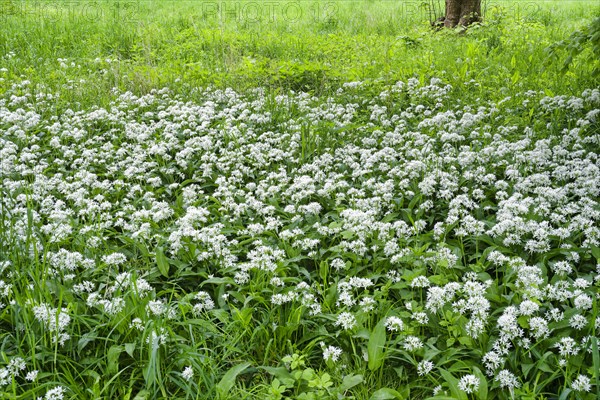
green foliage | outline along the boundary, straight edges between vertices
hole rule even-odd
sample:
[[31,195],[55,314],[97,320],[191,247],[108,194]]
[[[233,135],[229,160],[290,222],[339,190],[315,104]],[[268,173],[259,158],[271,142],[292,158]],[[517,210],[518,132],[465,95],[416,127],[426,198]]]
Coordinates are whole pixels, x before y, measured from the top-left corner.
[[[429,8],[401,2],[372,1],[364,3],[358,11],[345,2],[303,2],[301,16],[290,24],[283,15],[284,9],[272,9],[273,18],[252,19],[243,13],[253,7],[243,2],[219,3],[223,13],[214,11],[211,6],[183,3],[174,8],[170,2],[146,1],[121,10],[107,3],[93,3],[98,17],[90,18],[89,9],[80,4],[53,3],[46,8],[27,7],[2,14],[4,28],[0,33],[0,56],[14,52],[14,57],[4,57],[0,63],[7,71],[0,82],[0,92],[6,90],[11,79],[26,71],[30,81],[63,92],[56,107],[77,104],[107,105],[112,87],[139,93],[168,86],[189,96],[194,87],[213,85],[243,90],[259,86],[276,87],[327,95],[338,89],[343,82],[361,80],[394,82],[416,76],[447,76],[455,84],[484,77],[477,91],[465,90],[464,96],[491,96],[499,99],[512,92],[545,86],[554,92],[560,92],[565,81],[552,79],[553,71],[545,66],[544,46],[549,46],[583,25],[590,25],[573,37],[572,45],[563,44],[573,56],[597,38],[593,28],[597,23],[589,24],[589,13],[595,9],[594,2],[570,2],[557,9],[553,2],[523,6],[513,1],[494,2],[486,6],[484,23],[471,28],[465,35],[444,31],[432,33],[427,22]],[[580,90],[587,87],[594,62],[582,63],[570,72]],[[510,67],[513,56],[519,61],[518,70]],[[552,29],[546,29],[548,14],[553,17]],[[507,93],[499,93],[495,88],[506,88]],[[52,22],[41,26],[36,21]],[[598,54],[588,50],[590,57]]]
[[[431,30],[424,15],[407,2],[374,0],[366,2],[301,2],[302,17],[296,20],[230,17],[252,2],[230,2],[230,14],[213,12],[208,2],[143,1],[128,9],[123,2],[96,4],[101,12],[95,18],[68,18],[59,2],[24,10],[16,0],[0,4],[0,338],[0,398],[39,398],[60,385],[71,399],[509,399],[572,398],[585,400],[600,398],[600,357],[598,347],[598,278],[599,248],[584,241],[594,235],[597,197],[586,195],[596,187],[598,118],[594,91],[600,53],[596,2],[545,2],[526,10],[513,0],[491,3],[484,21],[463,33]],[[548,322],[549,334],[528,343],[512,337],[503,366],[487,372],[485,358],[504,334],[496,323],[506,310],[530,300]],[[578,227],[548,236],[549,250],[536,253],[500,234],[457,234],[469,220],[488,230],[498,222],[499,209],[541,229],[524,235],[524,243],[545,235],[549,225]],[[471,291],[459,289],[438,309],[427,308],[430,287],[472,284],[490,307],[489,320],[478,336],[469,331]],[[572,290],[564,301],[542,299],[530,290],[564,285]],[[59,270],[53,258],[63,249],[83,257],[72,270]],[[512,329],[532,333],[532,316],[524,312],[516,317]],[[560,338],[575,338],[578,355],[559,356]],[[565,277],[551,269],[557,261],[572,260],[573,272]],[[518,377],[509,390],[495,377],[502,368]],[[539,272],[535,282],[524,285],[521,274],[526,265]],[[461,379],[472,375],[479,383],[471,394],[461,388]],[[590,378],[591,391],[572,389],[579,375]],[[592,297],[592,305],[581,310],[573,303],[581,293]],[[534,202],[562,194],[569,193],[546,209]],[[454,210],[463,198],[477,198],[477,207]],[[576,330],[569,320],[584,313],[589,324]],[[347,288],[350,278],[365,279],[369,284]],[[21,359],[27,366],[21,373],[9,368]],[[500,252],[508,261],[490,262],[493,252]],[[126,261],[115,262],[103,257],[120,253]],[[531,204],[519,204],[518,194],[533,199]],[[547,46],[557,62],[545,63]],[[554,212],[566,203],[568,218]],[[68,331],[56,327],[69,318]],[[555,309],[563,318],[548,318]]]
[[363,383],[363,375],[347,375],[340,379],[333,377],[328,372],[320,372],[306,366],[304,356],[295,353],[289,356],[285,356],[282,360],[286,366],[285,368],[265,368],[274,378],[268,390],[268,395],[267,399],[271,400],[292,399],[317,400],[318,399],[338,399],[345,398],[349,390]]
[[248,368],[252,364],[245,362],[240,364],[236,365],[226,372],[220,381],[216,386],[218,394],[222,397],[227,398],[227,395],[232,388],[235,384],[235,381],[238,375]]
[[385,323],[385,319],[381,319],[374,328],[370,334],[367,348],[368,360],[368,368],[373,371],[379,369],[383,365],[384,361],[384,351],[386,339],[386,335],[384,323]]
[[593,67],[593,73],[596,77],[600,76],[600,17],[597,17],[588,25],[582,29],[575,32],[567,39],[558,42],[553,44],[546,49],[548,56],[548,62],[552,61],[557,62],[561,55],[565,54],[560,70],[562,73],[566,73],[579,56],[582,55],[583,61]]

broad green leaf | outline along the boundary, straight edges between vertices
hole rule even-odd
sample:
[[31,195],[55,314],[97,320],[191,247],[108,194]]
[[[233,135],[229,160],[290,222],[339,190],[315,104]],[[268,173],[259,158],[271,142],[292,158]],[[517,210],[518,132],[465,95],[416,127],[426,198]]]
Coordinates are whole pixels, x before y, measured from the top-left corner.
[[488,389],[487,380],[486,378],[479,368],[478,368],[474,366],[472,367],[473,371],[473,374],[478,378],[480,382],[478,390],[478,395],[479,399],[484,400],[488,399]]
[[118,368],[119,358],[124,349],[123,346],[114,345],[109,348],[107,355],[107,360],[108,360],[106,372],[108,374],[114,374],[118,372]]
[[521,369],[525,378],[527,378],[528,375],[531,370],[535,365],[536,364],[531,363],[525,364],[527,363],[521,363]]
[[217,385],[217,389],[220,394],[225,395],[229,392],[234,385],[236,380],[237,376],[251,365],[249,362],[244,362],[233,367],[227,371],[221,380]]
[[600,247],[594,246],[591,247],[591,251],[592,255],[596,258],[596,260],[600,262]]
[[88,376],[92,378],[95,382],[99,382],[101,378],[100,374],[97,372],[93,370],[88,369],[81,372],[82,377],[83,376]]
[[371,332],[366,328],[361,328],[351,337],[356,338],[360,338],[368,341],[371,335]]
[[133,400],[145,400],[149,398],[150,394],[151,393],[147,390],[141,390],[134,398]]
[[368,366],[369,370],[373,371],[379,369],[383,363],[384,359],[383,353],[386,340],[386,333],[384,324],[385,320],[383,317],[379,322],[374,328],[370,335],[367,347],[368,361]]
[[440,373],[445,380],[448,384],[453,397],[460,400],[468,400],[466,393],[465,393],[458,388],[458,380],[449,372],[441,368]]
[[290,373],[286,368],[282,367],[273,367],[265,366],[263,367],[259,367],[257,368],[262,369],[279,379],[281,382],[287,385],[289,383],[293,384],[294,380],[293,376]]
[[459,344],[460,342],[463,346],[470,347],[472,346],[473,342],[472,338],[467,336],[462,336],[458,338]]
[[341,233],[342,238],[347,240],[353,238],[355,234],[353,233],[355,232],[348,230],[346,230],[342,232]]
[[518,70],[512,75],[512,76],[511,80],[513,84],[515,84],[519,81],[520,77],[520,74]]
[[124,346],[125,350],[129,356],[134,357],[134,353],[136,345],[135,343],[126,343]]
[[203,281],[200,285],[200,286],[204,286],[206,284],[230,284],[234,282],[232,278],[226,277],[213,277]]
[[303,379],[307,381],[314,379],[314,378],[316,375],[314,369],[310,368],[308,368],[301,371],[300,375],[300,379]]
[[349,389],[362,383],[363,381],[363,376],[361,375],[348,375],[344,377],[339,389],[340,392],[344,392]]
[[445,396],[433,396],[435,397],[431,397],[424,399],[427,400],[456,400],[456,398],[455,397]]
[[160,272],[164,277],[168,277],[169,275],[169,264],[168,260],[163,251],[162,247],[157,247],[156,250],[156,259],[158,268]]
[[403,399],[401,395],[395,390],[388,388],[382,388],[373,393],[373,394],[370,398],[370,400],[377,400],[398,399]]
[[569,397],[569,395],[572,391],[573,390],[569,388],[565,388],[561,394],[559,398],[559,400],[567,400]]
[[410,386],[406,386],[398,393],[400,393],[400,397],[404,399],[410,399]]
[[343,223],[338,221],[334,221],[329,224],[329,228],[335,229],[340,228],[343,226]]
[[419,194],[418,194],[414,196],[413,197],[409,203],[409,204],[407,208],[408,211],[412,211],[415,207],[417,203],[418,202],[420,201],[422,196]]
[[82,335],[77,344],[78,350],[80,352],[90,343],[96,339],[97,337],[95,332],[89,332]]

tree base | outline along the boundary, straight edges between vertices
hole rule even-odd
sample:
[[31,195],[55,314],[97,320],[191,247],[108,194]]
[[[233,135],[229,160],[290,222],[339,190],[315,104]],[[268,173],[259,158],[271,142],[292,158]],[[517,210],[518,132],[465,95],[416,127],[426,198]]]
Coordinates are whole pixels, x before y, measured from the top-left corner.
[[475,22],[481,21],[481,0],[446,0],[446,13],[443,22],[444,27],[453,28],[459,25],[465,27]]

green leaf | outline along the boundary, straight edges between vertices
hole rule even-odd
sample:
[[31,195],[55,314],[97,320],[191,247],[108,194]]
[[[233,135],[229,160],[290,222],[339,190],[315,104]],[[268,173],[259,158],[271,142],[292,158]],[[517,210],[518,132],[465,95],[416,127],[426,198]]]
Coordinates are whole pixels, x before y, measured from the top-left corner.
[[124,346],[125,350],[129,356],[134,357],[134,353],[136,345],[135,343],[126,343]]
[[468,400],[466,393],[465,393],[458,388],[458,380],[451,373],[446,370],[440,369],[440,373],[445,380],[448,384],[453,397],[460,400]]
[[321,279],[324,284],[327,284],[328,280],[328,274],[329,270],[328,263],[325,261],[321,261],[320,265],[319,266],[319,275]]
[[520,74],[518,70],[517,69],[513,75],[512,74],[511,80],[513,84],[515,84],[519,81],[520,77]]
[[89,332],[84,334],[83,334],[79,340],[77,345],[79,353],[80,352],[91,342],[94,341],[97,337],[95,332]]
[[442,286],[448,283],[448,277],[447,277],[443,275],[433,275],[427,278],[431,281],[430,282],[436,285]]
[[363,376],[361,375],[348,375],[343,378],[343,380],[341,384],[340,383],[339,390],[340,392],[344,392],[355,386],[360,385],[363,381]]
[[373,394],[370,398],[370,400],[376,400],[397,399],[403,399],[401,395],[395,390],[388,388],[382,388],[373,393]]
[[392,214],[387,214],[382,220],[382,222],[392,222],[397,220],[399,215],[398,213],[390,213]]
[[424,400],[456,400],[456,398],[447,396],[443,396],[439,395],[438,396],[430,397]]
[[411,398],[410,393],[410,386],[406,386],[400,393],[400,397],[405,399],[409,399]]
[[536,365],[532,363],[524,364],[526,363],[521,363],[521,367],[524,377],[526,378],[531,370],[531,369]]
[[227,371],[221,380],[217,385],[217,390],[220,394],[225,395],[229,392],[234,385],[236,380],[237,376],[251,365],[249,362],[244,362],[233,367]]
[[594,257],[595,257],[597,261],[600,261],[600,247],[594,246],[591,247],[591,252]]
[[115,374],[118,372],[118,368],[119,358],[124,349],[123,346],[114,345],[109,348],[107,355],[107,360],[108,360],[106,372],[108,374]]
[[230,284],[235,283],[233,279],[229,277],[213,277],[203,281],[200,285],[200,286],[204,286],[206,284]]
[[273,367],[265,366],[263,367],[259,367],[257,368],[262,369],[274,376],[286,385],[290,383],[293,385],[294,379],[293,377],[287,369],[283,367]]
[[559,398],[559,400],[567,400],[569,397],[569,395],[572,391],[573,390],[569,388],[565,388],[563,392],[561,394]]
[[144,389],[139,392],[138,393],[134,398],[133,400],[146,400],[150,396],[150,392],[149,391]]
[[308,368],[301,371],[297,371],[300,372],[299,379],[303,379],[307,381],[314,379],[315,375],[314,369],[310,368]]
[[335,229],[340,228],[343,226],[343,223],[338,221],[334,221],[329,224],[329,228]]
[[469,347],[472,346],[473,342],[474,341],[470,338],[472,337],[464,336],[462,336],[458,338],[459,343],[460,343],[465,346]]
[[342,238],[348,240],[354,237],[354,232],[349,230],[346,230],[342,232],[341,233]]
[[478,395],[479,399],[484,400],[488,399],[488,389],[487,380],[486,378],[479,368],[478,368],[474,366],[472,367],[474,375],[478,378],[480,382],[478,390]]
[[386,338],[385,326],[384,325],[385,320],[383,317],[379,322],[374,328],[370,335],[367,347],[368,361],[368,366],[369,370],[374,371],[381,367],[383,363],[384,359],[383,355]]
[[407,208],[408,211],[412,211],[415,207],[418,201],[420,201],[422,196],[419,194],[418,194],[414,196],[413,197],[409,203],[408,207]]
[[431,397],[424,399],[427,400],[456,400],[456,398],[454,397],[439,395],[437,396]]
[[596,384],[596,389],[597,397],[600,398],[600,355],[598,343],[598,338],[593,336],[592,341],[592,349],[593,365]]
[[158,268],[161,273],[164,277],[168,277],[169,275],[169,264],[168,260],[163,251],[162,247],[157,247],[156,250],[156,259]]

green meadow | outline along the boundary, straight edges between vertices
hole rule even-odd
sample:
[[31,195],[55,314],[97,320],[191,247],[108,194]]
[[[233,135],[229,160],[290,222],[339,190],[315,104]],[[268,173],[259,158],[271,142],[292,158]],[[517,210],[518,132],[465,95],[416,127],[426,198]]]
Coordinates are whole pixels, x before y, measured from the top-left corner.
[[483,21],[461,30],[434,29],[431,22],[443,14],[444,1],[339,0],[265,1],[138,0],[124,1],[0,0],[0,399],[222,399],[315,400],[454,399],[591,400],[600,398],[600,10],[597,1],[482,1]]
[[203,1],[113,1],[6,1],[2,3],[3,27],[0,42],[3,54],[14,53],[14,57],[3,59],[5,86],[24,73],[33,82],[57,87],[65,85],[74,87],[68,95],[76,99],[102,101],[112,87],[139,92],[167,86],[183,92],[189,87],[213,85],[243,90],[258,86],[326,93],[346,81],[379,80],[390,82],[411,77],[442,77],[458,87],[472,79],[482,82],[480,95],[504,96],[506,91],[546,88],[551,91],[575,90],[588,84],[590,64],[583,58],[578,60],[566,76],[559,77],[557,63],[546,67],[544,49],[582,27],[599,11],[595,1],[484,1],[485,27],[475,27],[461,37],[452,32],[431,32],[429,21],[440,15],[444,5],[439,1],[300,1],[295,2]]

